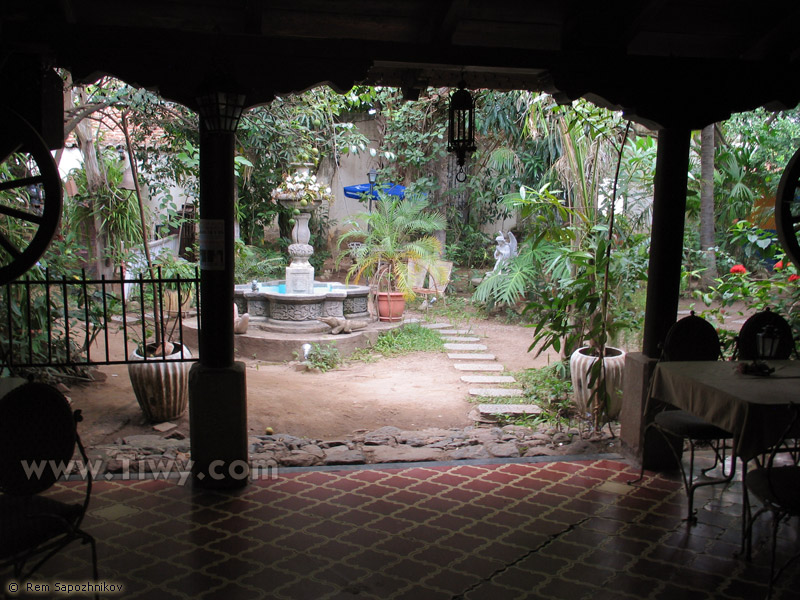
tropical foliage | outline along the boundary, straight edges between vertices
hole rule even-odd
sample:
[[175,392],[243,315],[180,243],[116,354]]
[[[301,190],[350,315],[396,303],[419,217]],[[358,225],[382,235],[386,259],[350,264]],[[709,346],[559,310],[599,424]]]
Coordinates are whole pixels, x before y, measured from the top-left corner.
[[380,291],[402,292],[409,298],[414,296],[409,275],[408,260],[431,264],[438,258],[441,250],[440,242],[431,234],[446,227],[444,219],[436,212],[427,212],[428,204],[423,200],[398,199],[381,194],[373,212],[351,222],[352,227],[339,238],[339,245],[353,241],[359,242],[342,255],[340,259],[347,256],[354,261],[347,274],[348,281],[352,279],[357,283],[364,276]]

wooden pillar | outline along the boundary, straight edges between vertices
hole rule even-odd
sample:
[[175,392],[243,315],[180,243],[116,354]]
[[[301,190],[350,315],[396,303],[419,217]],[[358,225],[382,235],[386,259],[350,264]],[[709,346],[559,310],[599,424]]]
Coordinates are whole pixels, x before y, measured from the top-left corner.
[[667,128],[659,131],[654,197],[643,344],[643,352],[647,357],[658,358],[667,332],[676,319],[679,300],[681,267],[683,254],[683,243],[691,131],[687,128]]
[[190,435],[193,483],[198,486],[209,488],[237,488],[246,485],[250,474],[247,449],[245,368],[243,363],[234,361],[233,303],[234,277],[234,136],[244,102],[244,97],[215,91],[197,99],[200,118],[200,199],[199,206],[200,226],[199,237],[200,287],[200,328],[198,334],[199,362],[192,366],[189,376]]
[[234,252],[234,131],[209,131],[205,119],[201,119],[200,134],[200,210],[199,243],[201,314],[198,338],[201,364],[211,367],[226,367],[232,365],[234,355],[233,324]]
[[690,142],[691,131],[687,128],[668,128],[659,130],[646,306],[642,353],[629,353],[626,358],[622,410],[620,416],[622,446],[626,453],[639,460],[645,455],[647,468],[658,470],[675,467],[672,453],[662,440],[648,437],[645,450],[644,428],[653,418],[655,410],[654,406],[645,414],[651,374],[660,355],[661,346],[671,325],[676,321],[679,300]]

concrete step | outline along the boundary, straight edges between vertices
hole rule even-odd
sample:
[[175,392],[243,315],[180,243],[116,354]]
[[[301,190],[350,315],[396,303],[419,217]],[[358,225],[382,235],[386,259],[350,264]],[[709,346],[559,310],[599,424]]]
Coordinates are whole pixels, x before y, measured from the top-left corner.
[[452,328],[452,325],[448,323],[422,323],[421,326],[425,328],[437,330]]
[[487,345],[482,344],[466,343],[444,343],[444,350],[471,351],[484,351],[488,349]]
[[503,371],[504,369],[503,365],[498,363],[454,363],[454,367],[458,370],[463,371]]
[[465,329],[440,329],[439,332],[443,335],[463,335],[472,334],[475,332]]
[[465,375],[460,378],[462,382],[477,384],[489,384],[512,383],[517,382],[513,376],[499,375]]
[[495,355],[486,353],[447,353],[448,358],[455,360],[473,360],[492,361],[496,359]]
[[540,406],[530,404],[478,404],[478,410],[481,416],[504,415],[515,415],[540,414],[543,412]]
[[496,398],[503,398],[520,397],[524,395],[522,389],[504,388],[469,388],[469,396]]
[[442,339],[447,342],[459,342],[463,343],[480,342],[481,338],[477,337],[457,336],[444,336],[443,334]]

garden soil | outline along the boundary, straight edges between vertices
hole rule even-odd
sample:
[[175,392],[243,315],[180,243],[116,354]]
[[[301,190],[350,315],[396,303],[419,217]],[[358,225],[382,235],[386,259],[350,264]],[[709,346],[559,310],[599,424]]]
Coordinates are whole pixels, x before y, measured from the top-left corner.
[[[428,427],[461,428],[474,424],[469,415],[476,406],[468,400],[469,384],[460,381],[461,376],[445,353],[416,353],[394,358],[382,358],[372,363],[354,362],[327,373],[299,371],[290,363],[275,364],[239,357],[246,365],[248,431],[250,435],[262,435],[269,427],[274,432],[315,439],[332,440],[390,425],[405,430],[416,430]],[[80,427],[82,437],[88,446],[108,444],[128,435],[155,433],[152,424],[145,421],[134,396],[125,365],[100,366],[101,382],[70,384],[67,394],[85,417]],[[483,342],[507,372],[544,366],[557,359],[556,353],[549,351],[537,356],[528,350],[533,338],[533,329],[520,325],[505,324],[495,319],[477,320],[455,327],[468,330]],[[123,357],[122,334],[112,335],[109,344],[112,359]],[[732,318],[724,325],[737,330],[744,318],[736,306],[728,311]],[[189,436],[188,412],[176,422],[175,432]],[[682,301],[681,312],[686,315],[693,301]]]
[[[336,439],[390,425],[406,430],[422,429],[427,427],[460,428],[474,424],[469,415],[475,405],[468,401],[468,384],[461,381],[461,376],[445,353],[414,353],[400,357],[382,358],[373,363],[353,362],[328,372],[298,371],[292,363],[271,364],[239,357],[246,365],[247,409],[249,435],[261,435],[270,426],[274,432],[317,439]],[[76,409],[81,409],[85,417],[79,428],[83,439],[88,446],[111,443],[128,435],[154,433],[153,425],[145,421],[134,396],[125,364],[99,367],[101,381],[89,383],[70,382],[68,394]],[[507,325],[489,320],[463,325],[483,341],[508,372],[547,364],[556,355],[545,354],[537,358],[527,350],[532,340],[532,330],[523,326]],[[122,358],[122,336],[118,334],[110,337],[111,358]],[[178,432],[189,435],[188,413],[175,422]]]

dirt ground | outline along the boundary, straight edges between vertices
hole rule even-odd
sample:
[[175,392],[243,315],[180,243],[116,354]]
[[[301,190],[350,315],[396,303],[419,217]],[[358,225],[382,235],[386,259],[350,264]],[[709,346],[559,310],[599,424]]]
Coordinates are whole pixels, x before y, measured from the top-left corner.
[[[475,406],[467,401],[469,384],[460,381],[461,372],[456,370],[445,353],[418,353],[395,358],[384,358],[372,363],[353,362],[328,373],[298,372],[291,363],[271,364],[238,356],[246,365],[248,429],[251,435],[261,435],[269,426],[276,433],[319,439],[336,439],[364,430],[369,431],[388,425],[410,430],[428,427],[459,428],[474,424],[468,415]],[[88,446],[106,444],[126,435],[153,433],[152,424],[145,421],[134,396],[125,364],[99,367],[106,380],[87,384],[72,383],[69,394],[76,408],[82,409],[84,417],[80,432]],[[527,350],[533,338],[533,330],[522,325],[508,325],[497,319],[472,319],[464,323],[454,323],[455,327],[467,329],[482,340],[508,372],[542,366],[558,358],[555,352],[549,351],[537,357]],[[109,346],[112,358],[122,358],[122,335],[111,336]],[[735,306],[725,326],[736,330],[744,319]],[[176,422],[179,432],[189,435],[188,412]],[[695,302],[683,299],[680,309],[683,317]],[[407,316],[423,316],[407,310]]]
[[[428,427],[461,428],[473,424],[468,416],[474,405],[467,401],[469,385],[460,381],[461,372],[456,370],[445,353],[416,353],[406,356],[381,359],[373,363],[355,362],[325,373],[298,371],[290,364],[272,364],[241,358],[246,365],[248,427],[251,435],[263,434],[268,426],[278,433],[321,439],[335,439],[363,430],[373,430],[386,425],[412,430]],[[132,390],[125,364],[99,367],[106,380],[87,384],[73,383],[68,394],[76,407],[83,410],[84,420],[80,427],[82,437],[88,446],[109,443],[125,435],[153,433],[152,424],[145,422]],[[501,364],[511,371],[547,364],[554,355],[543,355],[537,359],[527,351],[532,339],[532,329],[488,320],[459,325],[480,337]],[[122,335],[111,336],[112,356],[122,356]],[[176,422],[179,431],[188,436],[188,413]]]

